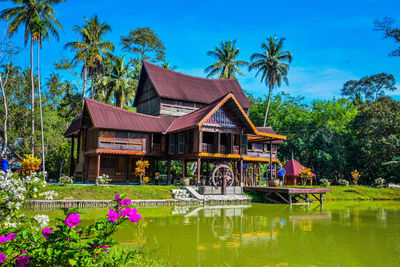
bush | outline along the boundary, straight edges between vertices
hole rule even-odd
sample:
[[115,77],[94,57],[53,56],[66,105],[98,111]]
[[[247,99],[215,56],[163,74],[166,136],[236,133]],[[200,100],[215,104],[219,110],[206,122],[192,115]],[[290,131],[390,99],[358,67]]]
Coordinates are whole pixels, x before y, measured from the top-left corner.
[[320,184],[325,187],[329,186],[330,184],[329,180],[325,178],[320,180]]
[[109,184],[112,180],[110,179],[108,175],[104,174],[101,174],[103,175],[97,177],[96,180],[96,185],[105,185]]
[[63,208],[64,214],[64,218],[58,218],[55,226],[51,228],[47,227],[48,218],[41,216],[35,216],[35,218],[22,217],[24,222],[15,227],[2,228],[0,231],[1,250],[0,255],[0,263],[6,266],[103,266],[111,262],[113,266],[118,266],[121,264],[128,266],[139,266],[141,254],[141,252],[134,249],[125,249],[113,248],[118,244],[112,237],[121,224],[126,221],[137,222],[141,219],[141,216],[131,204],[131,199],[124,199],[124,195],[115,195],[115,206],[108,211],[108,215],[87,227],[80,225],[82,211],[76,208]]
[[377,178],[376,180],[375,178],[375,186],[378,187],[383,187],[383,186],[385,183],[385,179],[381,178]]
[[62,186],[69,185],[73,184],[73,179],[74,178],[64,175],[60,177],[59,180],[59,184]]
[[344,186],[349,186],[349,181],[348,181],[344,179],[341,179],[338,181],[339,185]]

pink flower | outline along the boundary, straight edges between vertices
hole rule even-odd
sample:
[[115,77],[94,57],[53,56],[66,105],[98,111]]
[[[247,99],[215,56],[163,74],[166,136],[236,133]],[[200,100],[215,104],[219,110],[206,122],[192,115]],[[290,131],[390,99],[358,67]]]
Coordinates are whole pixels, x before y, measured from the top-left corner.
[[27,253],[26,252],[24,249],[19,256],[19,257],[16,258],[17,262],[17,263],[16,267],[22,267],[29,266],[30,257],[26,255],[23,255]]
[[129,217],[129,220],[132,222],[136,222],[140,221],[141,217],[141,215],[137,213],[131,213]]
[[48,234],[50,234],[53,228],[44,228],[42,231],[42,233],[43,235],[46,240],[48,239]]
[[111,209],[109,211],[107,220],[112,221],[114,223],[116,223],[120,216],[118,212]]
[[119,211],[121,212],[121,216],[123,217],[127,217],[131,214],[132,210],[132,208],[128,207],[124,208],[126,209]]
[[7,258],[5,254],[2,254],[0,251],[0,263],[3,263]]
[[131,204],[131,200],[129,199],[123,199],[121,203],[121,206],[126,206]]
[[7,234],[7,236],[1,235],[0,238],[0,245],[10,240],[12,240],[16,237],[17,233],[12,233],[14,234]]
[[72,228],[80,223],[80,214],[69,214],[67,218],[65,219],[65,223],[67,224],[69,228]]
[[121,201],[120,200],[120,195],[116,194],[118,195],[115,195],[115,200]]

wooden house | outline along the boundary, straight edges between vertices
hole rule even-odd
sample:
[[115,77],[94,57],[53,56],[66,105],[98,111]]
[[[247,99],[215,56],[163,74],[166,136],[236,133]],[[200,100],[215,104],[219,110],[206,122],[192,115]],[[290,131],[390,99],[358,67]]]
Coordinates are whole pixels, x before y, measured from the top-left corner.
[[[85,98],[81,117],[72,122],[64,135],[71,138],[73,146],[77,142],[77,152],[71,150],[71,172],[77,180],[92,182],[101,174],[108,174],[113,182],[138,182],[134,174],[135,162],[140,159],[145,159],[150,161],[149,178],[154,178],[155,160],[166,163],[168,180],[171,181],[169,168],[171,160],[182,161],[184,177],[186,173],[187,162],[197,162],[197,184],[201,178],[229,174],[229,185],[244,183],[253,185],[256,181],[256,175],[260,176],[260,164],[274,164],[278,162],[277,147],[286,137],[275,133],[270,127],[255,127],[248,117],[248,111],[251,107],[250,103],[236,79],[207,79],[190,76],[166,69],[144,61],[134,102],[137,112],[132,112],[102,103],[91,99]],[[213,185],[219,185],[220,179],[206,181]],[[210,164],[216,167],[212,170],[203,166]],[[251,168],[244,169],[242,164],[250,164]]]

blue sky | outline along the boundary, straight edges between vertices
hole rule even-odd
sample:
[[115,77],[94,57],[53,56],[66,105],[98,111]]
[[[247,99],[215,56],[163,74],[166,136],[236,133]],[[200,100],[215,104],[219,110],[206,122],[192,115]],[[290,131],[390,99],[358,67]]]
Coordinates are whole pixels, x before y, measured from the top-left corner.
[[[294,57],[289,74],[290,85],[279,88],[294,95],[301,95],[309,99],[329,99],[339,96],[342,85],[346,81],[381,72],[393,73],[400,86],[400,58],[389,57],[387,53],[396,48],[396,44],[390,40],[382,39],[382,34],[373,30],[373,20],[387,16],[395,18],[400,28],[400,4],[398,0],[328,1],[168,1],[141,1],[119,0],[108,1],[82,0],[70,0],[56,7],[57,15],[64,27],[65,32],[61,34],[59,43],[54,38],[50,44],[45,43],[41,55],[41,67],[45,75],[53,71],[53,62],[63,57],[71,57],[70,53],[62,48],[66,42],[77,40],[72,28],[75,24],[82,24],[83,18],[97,14],[101,20],[111,25],[113,30],[106,38],[118,45],[121,36],[138,27],[149,26],[156,32],[166,47],[167,60],[177,67],[177,71],[187,74],[205,77],[204,69],[214,61],[206,56],[206,52],[213,49],[221,40],[236,39],[240,51],[240,59],[248,60],[251,54],[260,51],[260,45],[267,35],[287,38],[285,47],[292,52]],[[246,71],[244,76],[238,77],[243,89],[257,96],[265,94],[266,88],[254,74]],[[27,48],[16,58],[18,64],[29,66],[29,52]],[[14,38],[16,45],[23,46],[22,29]],[[400,89],[390,94],[400,99]],[[7,8],[9,4],[1,2],[0,9]],[[117,45],[116,55],[122,53]],[[68,78],[68,74],[63,73],[64,78]]]

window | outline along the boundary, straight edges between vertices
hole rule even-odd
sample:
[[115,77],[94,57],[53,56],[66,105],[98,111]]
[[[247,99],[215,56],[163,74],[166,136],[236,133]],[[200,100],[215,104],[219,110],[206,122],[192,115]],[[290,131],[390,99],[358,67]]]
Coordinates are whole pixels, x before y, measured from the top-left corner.
[[168,140],[168,154],[172,155],[175,154],[175,136],[173,135],[169,135]]
[[111,157],[102,157],[100,161],[100,168],[103,170],[117,170],[118,165],[117,162],[117,158]]

